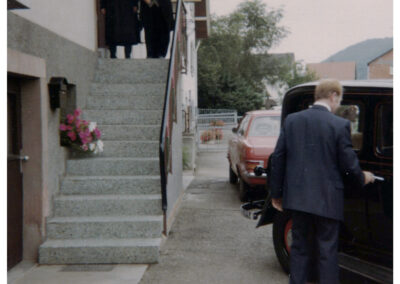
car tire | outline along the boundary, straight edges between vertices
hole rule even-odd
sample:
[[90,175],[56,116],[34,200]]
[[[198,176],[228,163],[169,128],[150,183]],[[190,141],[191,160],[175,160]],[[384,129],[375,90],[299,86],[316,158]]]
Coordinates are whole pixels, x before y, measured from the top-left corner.
[[248,197],[249,185],[245,184],[247,183],[243,181],[244,180],[240,178],[239,181],[239,197],[240,201],[244,202],[247,201]]
[[230,165],[229,166],[229,182],[232,184],[236,184],[238,180],[238,177],[232,169]]
[[289,211],[284,211],[282,212],[277,212],[274,217],[273,230],[273,241],[274,245],[275,253],[282,268],[285,272],[289,274],[290,268],[290,264],[289,260],[291,240],[291,236],[292,220]]

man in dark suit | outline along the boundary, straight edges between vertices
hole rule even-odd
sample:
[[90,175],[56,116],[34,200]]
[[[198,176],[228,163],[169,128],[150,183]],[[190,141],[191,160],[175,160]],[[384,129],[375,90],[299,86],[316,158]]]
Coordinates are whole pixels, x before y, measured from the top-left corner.
[[350,122],[333,114],[340,105],[342,98],[342,87],[337,80],[324,80],[316,87],[314,96],[315,102],[311,108],[288,115],[285,120],[272,158],[270,182],[272,205],[281,212],[283,208],[292,211],[292,242],[290,256],[290,283],[306,283],[310,272],[311,251],[309,239],[310,232],[314,232],[312,237],[318,251],[317,265],[319,277],[319,283],[339,283],[337,258],[339,227],[340,221],[343,220],[343,175],[353,179],[361,186],[374,181],[373,173],[361,171],[357,156],[352,147],[350,132]]

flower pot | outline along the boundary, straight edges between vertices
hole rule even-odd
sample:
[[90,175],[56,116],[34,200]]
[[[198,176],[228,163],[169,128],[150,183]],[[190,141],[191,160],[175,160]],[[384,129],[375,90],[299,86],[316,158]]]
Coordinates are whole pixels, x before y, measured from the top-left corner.
[[92,151],[85,151],[78,146],[74,144],[70,144],[69,146],[68,144],[68,156],[70,159],[89,158],[94,156],[94,152]]

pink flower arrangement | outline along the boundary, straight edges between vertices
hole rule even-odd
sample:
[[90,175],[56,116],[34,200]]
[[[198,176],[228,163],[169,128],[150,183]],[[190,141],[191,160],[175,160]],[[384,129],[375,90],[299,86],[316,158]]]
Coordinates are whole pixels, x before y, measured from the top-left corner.
[[61,123],[59,128],[61,132],[61,136],[62,144],[79,150],[85,152],[90,152],[97,153],[103,151],[103,144],[101,140],[101,133],[97,126],[95,122],[90,122],[79,118],[82,113],[81,109],[76,109],[73,114],[67,114],[66,118],[64,123]]

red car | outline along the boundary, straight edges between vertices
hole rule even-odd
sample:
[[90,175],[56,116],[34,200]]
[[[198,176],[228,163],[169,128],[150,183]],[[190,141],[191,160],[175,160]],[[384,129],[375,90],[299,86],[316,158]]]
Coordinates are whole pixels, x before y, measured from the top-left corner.
[[259,165],[266,167],[269,156],[273,152],[279,135],[280,127],[280,111],[270,110],[259,110],[255,111],[247,112],[237,128],[232,129],[234,136],[229,141],[228,155],[229,165],[229,179],[232,184],[239,182],[239,196],[241,201],[245,201],[248,196],[248,192],[258,186],[264,187],[266,180],[266,174],[259,177],[254,175],[254,168]]

